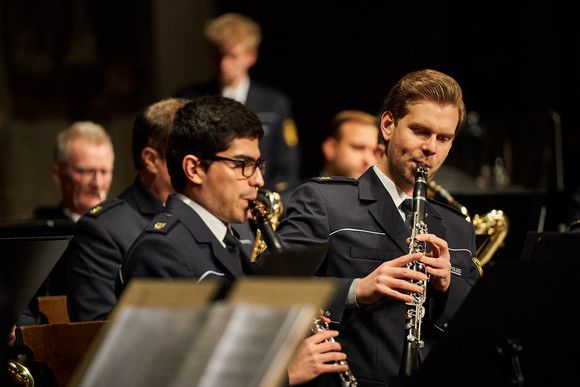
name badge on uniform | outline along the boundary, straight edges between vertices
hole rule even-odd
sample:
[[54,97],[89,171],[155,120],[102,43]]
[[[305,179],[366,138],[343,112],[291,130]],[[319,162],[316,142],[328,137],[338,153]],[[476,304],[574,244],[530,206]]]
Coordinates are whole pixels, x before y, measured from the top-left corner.
[[461,268],[456,267],[452,266],[450,270],[451,273],[458,276],[461,276],[462,271]]

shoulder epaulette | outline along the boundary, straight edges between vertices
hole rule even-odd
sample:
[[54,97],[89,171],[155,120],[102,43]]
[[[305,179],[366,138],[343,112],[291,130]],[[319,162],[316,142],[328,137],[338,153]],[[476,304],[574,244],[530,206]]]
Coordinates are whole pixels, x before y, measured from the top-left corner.
[[311,179],[311,181],[319,183],[347,183],[355,185],[358,185],[358,180],[351,177],[341,176],[322,176],[320,177],[315,177]]
[[116,198],[112,198],[95,206],[87,211],[85,215],[86,216],[97,217],[111,209],[123,203],[125,201],[122,199]]
[[179,218],[170,214],[166,213],[162,213],[157,216],[154,219],[146,228],[146,232],[158,233],[163,234],[167,234],[177,223]]

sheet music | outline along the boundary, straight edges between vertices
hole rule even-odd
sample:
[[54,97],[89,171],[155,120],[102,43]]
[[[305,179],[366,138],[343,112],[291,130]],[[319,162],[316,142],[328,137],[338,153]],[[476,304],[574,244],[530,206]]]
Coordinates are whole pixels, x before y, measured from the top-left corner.
[[127,306],[120,311],[85,374],[80,385],[89,387],[106,386],[212,386],[260,386],[264,380],[272,380],[271,369],[284,369],[293,352],[292,339],[304,335],[304,327],[308,325],[314,313],[313,308],[308,305],[282,309],[261,305],[215,303],[210,306],[193,309],[156,308]]

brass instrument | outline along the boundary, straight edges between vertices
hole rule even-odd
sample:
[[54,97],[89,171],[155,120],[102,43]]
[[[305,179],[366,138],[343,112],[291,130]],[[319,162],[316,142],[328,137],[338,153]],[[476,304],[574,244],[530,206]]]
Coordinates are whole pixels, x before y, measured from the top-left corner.
[[476,214],[471,220],[468,210],[461,204],[454,199],[452,195],[433,180],[428,183],[430,195],[460,211],[465,216],[467,221],[473,224],[476,235],[488,237],[478,246],[476,254],[482,266],[488,263],[499,248],[503,246],[504,242],[509,230],[509,220],[503,211],[494,209],[483,215]]
[[[422,287],[423,292],[419,293],[412,292],[408,293],[412,296],[412,301],[405,304],[407,307],[405,317],[405,336],[402,360],[400,365],[399,374],[400,377],[409,377],[416,373],[419,369],[420,363],[418,350],[424,346],[424,342],[421,339],[421,332],[422,320],[425,314],[425,309],[424,305],[427,295],[427,286],[429,278],[424,264],[418,260],[406,264],[407,268],[427,275],[427,280],[408,280],[412,283]],[[421,163],[417,163],[417,167],[413,195],[413,221],[409,246],[410,249],[409,254],[418,253],[426,253],[426,242],[421,242],[416,240],[416,236],[420,234],[427,234],[428,230],[425,221],[425,205],[427,198],[427,181],[428,171],[425,165]]]
[[[341,383],[341,387],[357,387],[358,384],[356,379],[349,368],[345,372],[339,373]],[[313,323],[310,330],[314,333],[327,331],[329,329],[328,324],[319,318],[314,318]],[[340,361],[336,361],[335,364],[346,365],[348,366],[348,363],[345,359]],[[326,340],[326,342],[335,342],[334,338],[330,337],[332,338]]]
[[478,248],[476,254],[482,266],[489,262],[499,247],[502,247],[509,230],[509,218],[500,210],[495,210],[495,209],[481,216],[479,215],[475,215],[472,222],[475,228],[476,235],[488,235],[488,237]]
[[278,227],[283,210],[283,206],[280,195],[267,189],[260,187],[256,199],[250,203],[250,210],[254,221],[258,227],[254,244],[251,255],[251,261],[254,262],[259,254],[263,252],[267,247],[273,250],[281,250],[282,246],[275,233],[276,228]]
[[28,369],[24,366],[18,362],[14,360],[9,360],[8,365],[8,374],[9,382],[10,386],[27,387],[34,387],[34,379],[32,375]]
[[465,217],[468,222],[472,222],[468,211],[466,207],[465,207],[454,199],[449,192],[435,182],[435,181],[431,180],[428,184],[428,188],[430,193],[436,198],[454,208],[461,212]]
[[9,347],[10,351],[8,358],[7,377],[6,381],[10,387],[34,387],[35,383],[33,374],[26,365],[33,361],[33,355],[29,348],[25,346],[17,346],[15,347]]

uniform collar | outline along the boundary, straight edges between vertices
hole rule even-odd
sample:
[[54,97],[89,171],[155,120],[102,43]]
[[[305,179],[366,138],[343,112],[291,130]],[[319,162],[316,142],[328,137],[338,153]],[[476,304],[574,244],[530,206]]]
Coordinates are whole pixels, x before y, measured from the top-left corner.
[[400,209],[403,201],[407,199],[412,199],[402,190],[387,176],[376,166],[373,166],[373,170],[393,200],[394,204],[398,208],[401,215],[404,220],[405,217],[404,212]]
[[225,247],[223,240],[225,236],[228,231],[228,227],[220,220],[200,205],[186,196],[178,192],[175,196],[190,207],[195,211],[221,244]]
[[250,86],[250,81],[249,76],[241,81],[239,85],[235,88],[229,87],[224,87],[221,91],[221,96],[233,99],[245,105],[247,99],[248,93]]

